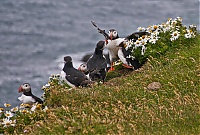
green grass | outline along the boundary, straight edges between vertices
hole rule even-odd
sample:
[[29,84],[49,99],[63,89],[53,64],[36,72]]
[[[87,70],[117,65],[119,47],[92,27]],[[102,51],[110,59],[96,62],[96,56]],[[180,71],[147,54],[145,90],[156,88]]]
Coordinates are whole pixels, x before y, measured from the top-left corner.
[[[132,71],[123,69],[112,72],[108,74],[108,78],[104,85],[100,84],[96,85],[91,88],[80,88],[68,90],[59,85],[52,85],[46,99],[46,103],[50,109],[48,115],[42,120],[38,121],[34,124],[26,126],[25,129],[31,134],[200,134],[200,109],[199,105],[200,89],[200,36],[198,35],[194,42],[184,42],[178,47],[170,50],[157,58],[150,57],[145,65],[138,71]],[[160,82],[163,86],[156,91],[147,90],[147,85],[152,82]],[[20,131],[16,131],[16,133],[20,133]]]

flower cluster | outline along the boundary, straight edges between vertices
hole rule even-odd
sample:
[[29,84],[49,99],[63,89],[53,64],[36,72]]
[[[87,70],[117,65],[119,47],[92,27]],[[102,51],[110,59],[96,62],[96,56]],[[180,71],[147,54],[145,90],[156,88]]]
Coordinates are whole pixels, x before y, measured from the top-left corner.
[[43,88],[41,88],[44,92],[42,97],[44,98],[44,99],[49,96],[49,93],[51,89],[52,88],[57,85],[64,87],[65,89],[69,89],[71,87],[64,81],[65,79],[66,78],[61,75],[63,74],[55,74],[57,75],[53,74],[49,77],[48,83],[41,87]]
[[61,82],[61,78],[60,74],[54,75],[56,74],[52,74],[49,78],[49,79],[48,83],[41,87],[43,88],[40,88],[44,91],[43,96],[44,99],[46,97],[46,93],[50,91],[50,86],[53,86],[55,84],[60,84]]
[[0,126],[3,126],[1,127],[6,128],[12,126],[14,127],[16,123],[16,119],[14,119],[14,113],[18,111],[18,107],[13,108],[10,110],[7,109],[12,105],[5,103],[4,106],[6,108],[0,108],[0,118],[2,118],[2,122],[0,122]]
[[[6,132],[7,129],[8,131],[8,133],[12,133],[14,130],[14,128],[12,128],[17,126],[17,124],[22,124],[27,123],[27,119],[28,117],[28,122],[31,123],[31,119],[34,119],[34,117],[37,117],[43,113],[45,114],[49,112],[49,110],[47,106],[43,107],[42,106],[41,104],[36,103],[31,106],[32,105],[26,104],[21,104],[20,107],[16,106],[16,107],[10,109],[11,105],[12,104],[5,103],[4,106],[4,108],[0,108],[0,129]],[[3,131],[2,133],[4,133]]]
[[147,32],[150,34],[139,37],[134,43],[132,39],[126,42],[126,50],[131,50],[132,54],[133,55],[128,57],[130,57],[138,59],[142,64],[146,60],[149,55],[154,55],[154,53],[159,53],[161,54],[168,50],[170,46],[177,46],[175,45],[179,43],[175,43],[181,38],[181,40],[185,39],[194,38],[196,38],[195,37],[197,33],[197,29],[195,25],[191,25],[188,27],[183,25],[182,22],[182,18],[180,17],[178,17],[174,19],[170,18],[167,21],[167,22],[161,24],[149,26],[147,28],[143,27],[138,27],[138,29],[136,30],[141,31]]

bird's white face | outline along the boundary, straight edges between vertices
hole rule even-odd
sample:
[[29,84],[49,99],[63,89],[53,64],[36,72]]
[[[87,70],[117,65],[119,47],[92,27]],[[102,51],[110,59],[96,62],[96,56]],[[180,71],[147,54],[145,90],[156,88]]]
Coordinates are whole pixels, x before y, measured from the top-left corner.
[[85,64],[81,64],[79,68],[77,69],[83,72],[85,72],[87,69],[87,65]]
[[31,88],[30,84],[26,83],[25,83],[19,87],[18,92],[20,93],[21,92],[25,92],[23,91],[27,92],[31,90]]
[[109,30],[108,33],[111,40],[112,40],[118,37],[118,34],[116,30]]

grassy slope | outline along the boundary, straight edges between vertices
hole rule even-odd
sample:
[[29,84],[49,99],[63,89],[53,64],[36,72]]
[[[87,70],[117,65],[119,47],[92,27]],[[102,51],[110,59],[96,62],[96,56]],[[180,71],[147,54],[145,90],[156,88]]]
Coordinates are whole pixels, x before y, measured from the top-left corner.
[[[140,134],[200,134],[200,107],[199,109],[200,84],[199,80],[200,76],[200,37],[198,37],[198,41],[189,47],[185,45],[178,49],[172,50],[165,55],[157,59],[151,58],[140,71],[131,72],[126,71],[127,75],[111,79],[103,85],[95,86],[91,88],[78,89],[69,91],[58,86],[52,87],[51,93],[51,98],[47,98],[47,103],[51,109],[50,110],[49,117],[44,121],[39,121],[34,125],[26,128],[31,130],[33,134],[68,134],[66,133],[81,134],[85,133],[94,134],[106,133],[117,134],[121,133]],[[151,91],[146,88],[148,84],[155,81],[160,82],[163,86],[157,91]],[[116,71],[109,75],[111,78],[112,74],[118,75],[120,74]]]

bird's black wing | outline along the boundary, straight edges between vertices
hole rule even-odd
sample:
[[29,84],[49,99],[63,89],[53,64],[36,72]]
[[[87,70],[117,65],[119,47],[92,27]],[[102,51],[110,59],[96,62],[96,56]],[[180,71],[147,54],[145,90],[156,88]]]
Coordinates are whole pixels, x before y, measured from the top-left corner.
[[100,69],[107,68],[107,62],[105,57],[96,55],[95,54],[93,55],[88,59],[87,64],[88,71],[91,71]]
[[105,39],[108,39],[106,40],[110,39],[109,35],[105,32],[105,30],[100,29],[94,21],[92,21],[90,22],[94,25],[93,26],[97,28],[98,32],[104,35]]
[[128,56],[132,54],[130,50],[126,50],[123,46],[122,48],[122,51],[124,55],[124,57],[125,57],[127,62],[129,63],[127,64],[131,64],[134,68],[136,70],[140,68],[142,66],[137,59],[127,58]]
[[39,104],[43,104],[43,101],[39,98],[34,95],[31,96],[36,100],[34,101],[38,102]]
[[149,35],[149,33],[147,32],[135,32],[131,34],[124,38],[128,40],[133,39],[133,41],[135,41],[140,37],[144,35]]
[[69,68],[71,69],[68,69],[66,73],[66,77],[65,77],[68,81],[76,86],[80,86],[83,81],[88,80],[88,79],[84,73],[74,68]]

